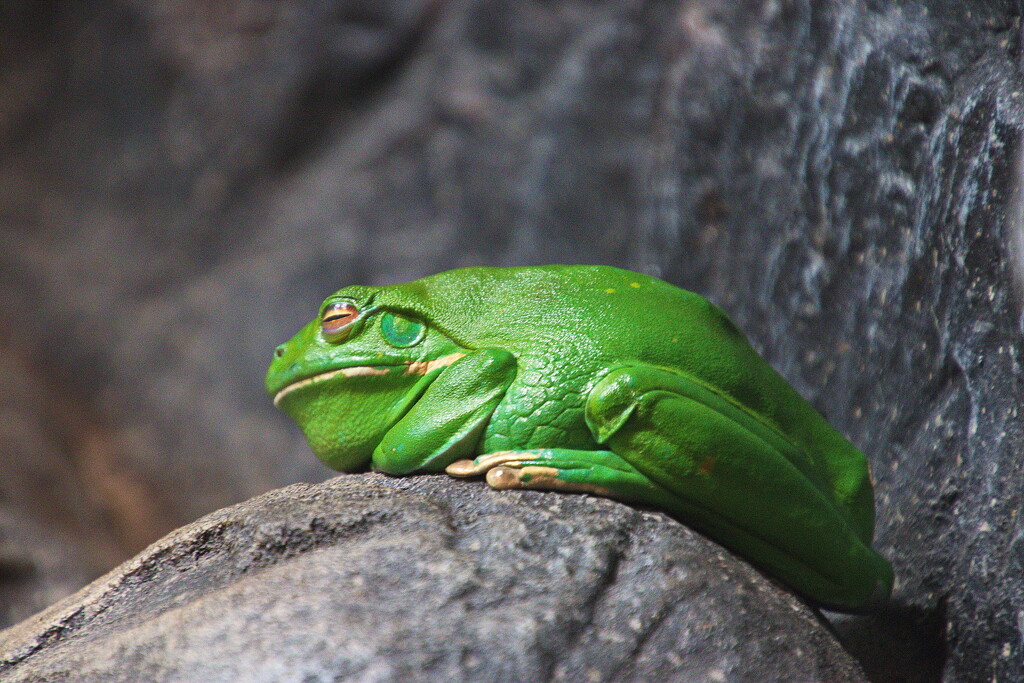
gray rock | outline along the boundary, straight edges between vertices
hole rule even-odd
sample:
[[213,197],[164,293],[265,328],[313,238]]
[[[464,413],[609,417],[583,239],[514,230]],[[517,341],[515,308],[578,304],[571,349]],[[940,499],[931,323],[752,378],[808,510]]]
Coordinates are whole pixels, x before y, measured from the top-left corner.
[[863,674],[810,609],[723,549],[660,513],[640,511],[608,500],[551,493],[492,491],[480,482],[461,482],[438,476],[395,479],[369,474],[340,477],[318,485],[294,485],[215,513],[177,531],[70,598],[0,635],[0,676],[5,681],[496,680],[862,681]]

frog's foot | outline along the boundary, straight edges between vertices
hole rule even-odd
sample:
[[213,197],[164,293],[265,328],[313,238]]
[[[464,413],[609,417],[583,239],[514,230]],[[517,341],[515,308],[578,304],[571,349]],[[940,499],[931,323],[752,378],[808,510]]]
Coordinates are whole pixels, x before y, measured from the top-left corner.
[[537,464],[535,451],[500,451],[479,457],[474,460],[459,460],[446,467],[447,474],[457,477],[468,477],[484,475],[487,482],[491,487],[500,490],[517,489],[556,490],[586,492],[607,496],[611,493],[596,486],[590,486],[559,479],[559,469],[545,464]]
[[446,467],[447,474],[457,477],[485,476],[488,484],[496,489],[525,489],[582,492],[629,501],[658,504],[666,493],[625,461],[610,451],[590,451],[566,449],[535,449],[537,450],[501,451],[484,455],[472,460],[459,460]]
[[480,456],[473,460],[465,459],[455,461],[446,467],[445,472],[454,477],[465,478],[484,475],[491,469],[508,463],[532,460],[528,451],[505,450]]

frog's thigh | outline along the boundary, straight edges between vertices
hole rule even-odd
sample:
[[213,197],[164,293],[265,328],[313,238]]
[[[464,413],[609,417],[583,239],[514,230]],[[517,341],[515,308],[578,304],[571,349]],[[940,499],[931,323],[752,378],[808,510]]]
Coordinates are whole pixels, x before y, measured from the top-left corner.
[[653,483],[626,461],[611,451],[594,451],[558,448],[545,449],[515,450],[502,451],[480,456],[473,460],[460,460],[449,465],[445,472],[453,476],[462,477],[485,475],[487,482],[496,489],[528,489],[585,492],[632,502],[647,503],[661,507],[670,503],[669,494]]
[[615,370],[600,381],[588,399],[586,421],[597,439],[670,494],[669,511],[770,570],[791,585],[823,603],[854,607],[887,590],[885,563],[858,539],[833,501],[757,431],[764,427],[738,422],[737,415],[721,405],[722,398],[683,376],[656,368],[636,367]]

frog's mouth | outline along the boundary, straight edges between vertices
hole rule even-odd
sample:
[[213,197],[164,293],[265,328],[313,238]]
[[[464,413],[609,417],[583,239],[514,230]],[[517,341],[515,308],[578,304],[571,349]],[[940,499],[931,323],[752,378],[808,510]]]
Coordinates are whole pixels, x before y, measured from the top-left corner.
[[366,365],[343,367],[330,370],[292,382],[281,389],[274,395],[273,402],[274,406],[279,408],[284,397],[296,390],[340,377],[381,376],[389,374],[404,366],[403,375],[425,375],[433,371],[450,365],[466,354],[459,352],[450,354],[440,358],[423,361],[409,361],[400,365],[384,366],[379,365],[373,366]]

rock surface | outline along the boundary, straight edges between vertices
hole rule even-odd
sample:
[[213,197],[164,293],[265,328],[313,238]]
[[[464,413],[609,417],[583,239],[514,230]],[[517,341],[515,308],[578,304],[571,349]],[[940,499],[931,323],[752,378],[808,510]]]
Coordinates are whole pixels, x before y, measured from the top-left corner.
[[0,678],[7,682],[30,681],[515,680],[863,681],[861,670],[808,608],[716,545],[666,517],[593,497],[531,492],[494,492],[479,482],[459,482],[440,476],[393,479],[370,474],[340,477],[318,485],[294,485],[212,514],[170,535],[76,595],[0,635]]

